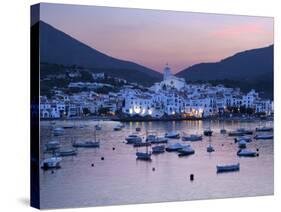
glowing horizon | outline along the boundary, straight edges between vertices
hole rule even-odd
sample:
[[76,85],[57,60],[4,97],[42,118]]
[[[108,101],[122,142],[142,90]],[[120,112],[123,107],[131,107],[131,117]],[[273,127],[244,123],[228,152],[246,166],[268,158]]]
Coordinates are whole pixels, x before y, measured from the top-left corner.
[[205,62],[215,62],[230,56],[241,51],[269,46],[274,43],[273,28],[273,18],[265,17],[228,15],[201,13],[168,11],[104,7],[73,5],[40,3],[40,20],[45,22],[62,31],[85,44],[101,52],[113,57],[124,60],[128,60],[150,68],[161,73],[167,61],[173,72],[175,73],[195,64]]

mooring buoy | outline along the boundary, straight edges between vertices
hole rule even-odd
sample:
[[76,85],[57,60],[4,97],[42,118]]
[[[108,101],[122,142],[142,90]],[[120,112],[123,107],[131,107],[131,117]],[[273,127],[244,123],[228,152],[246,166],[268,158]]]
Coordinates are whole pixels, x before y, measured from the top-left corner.
[[194,174],[190,174],[190,181],[193,181],[194,179]]

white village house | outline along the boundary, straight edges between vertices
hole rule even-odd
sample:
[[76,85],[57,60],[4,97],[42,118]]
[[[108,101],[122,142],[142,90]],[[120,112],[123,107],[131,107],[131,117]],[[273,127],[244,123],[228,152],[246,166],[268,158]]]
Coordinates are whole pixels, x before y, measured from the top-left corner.
[[[93,91],[97,88],[101,88],[105,86],[112,87],[112,85],[108,84],[92,82],[70,82],[68,88],[88,88],[90,91],[84,91],[70,95],[66,95],[63,91],[58,89],[54,90],[54,94],[50,99],[44,96],[40,96],[40,118],[56,118],[77,116],[81,116],[86,111],[98,115],[101,108],[106,109],[111,115],[115,115],[117,111],[122,111],[122,113],[131,116],[138,115],[143,117],[148,116],[156,118],[160,118],[165,115],[180,115],[186,117],[199,117],[214,116],[224,112],[230,107],[241,107],[250,108],[257,113],[264,113],[269,114],[273,113],[273,101],[261,99],[256,91],[252,90],[245,94],[242,93],[239,88],[227,88],[222,85],[213,86],[209,83],[199,84],[187,84],[183,78],[179,78],[173,75],[170,68],[166,65],[163,71],[163,80],[156,83],[148,89],[136,89],[132,83],[123,85],[120,91],[115,93],[110,91],[108,94],[99,94]],[[97,79],[101,79],[106,76],[102,73],[93,74],[93,78]],[[72,75],[79,74],[75,72]]]

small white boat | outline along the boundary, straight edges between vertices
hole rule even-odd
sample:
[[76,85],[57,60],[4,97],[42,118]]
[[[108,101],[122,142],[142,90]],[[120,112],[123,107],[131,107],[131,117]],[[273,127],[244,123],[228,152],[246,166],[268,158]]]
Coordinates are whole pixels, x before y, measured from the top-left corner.
[[112,129],[115,131],[121,131],[122,129],[123,128],[119,125],[117,125]]
[[180,138],[180,134],[179,133],[175,131],[173,131],[166,133],[165,136],[167,138],[175,139],[179,139]]
[[57,141],[49,141],[49,142],[45,144],[46,150],[47,151],[51,151],[56,150],[60,148],[60,143]]
[[100,142],[98,141],[94,141],[88,140],[90,141],[74,142],[72,145],[73,147],[78,148],[99,148],[100,146]]
[[58,127],[56,128],[54,128],[53,131],[54,136],[60,136],[64,134],[64,128]]
[[256,128],[256,131],[259,132],[266,132],[273,131],[273,128],[271,127],[259,127],[261,128]]
[[243,136],[233,139],[236,141],[234,142],[239,142],[240,140],[244,140],[249,143],[250,141],[251,143],[252,139],[250,136]]
[[62,160],[62,158],[60,157],[53,157],[45,159],[41,162],[41,168],[46,170],[49,169],[53,169],[60,168],[60,163]]
[[138,152],[136,153],[137,159],[142,160],[151,161],[151,153],[149,152],[150,153],[146,152]]
[[182,136],[182,141],[201,141],[202,139],[202,135],[198,135],[193,134],[189,135],[186,135]]
[[247,141],[245,140],[241,140],[238,142],[238,146],[241,150],[242,149],[246,148],[247,144]]
[[184,146],[183,145],[179,143],[174,143],[176,144],[171,144],[166,147],[166,151],[170,152],[175,151],[177,151],[183,148]]
[[166,143],[168,142],[168,138],[156,136],[157,135],[148,135],[146,140],[150,142],[151,144],[155,144]]
[[142,138],[140,136],[133,134],[130,135],[124,139],[127,141],[127,144],[133,144],[138,142],[142,142]]
[[238,156],[247,157],[254,157],[258,154],[256,152],[251,150],[245,149],[242,149],[238,150],[237,154]]
[[178,155],[179,157],[186,156],[190,155],[195,153],[194,149],[189,145],[188,145],[186,146],[185,146],[178,150],[179,154]]
[[65,150],[61,150],[55,153],[56,156],[61,157],[73,156],[77,155],[77,150],[75,149],[63,149]]
[[261,139],[265,140],[269,139],[273,139],[273,135],[269,134],[265,134],[261,135],[256,135],[254,138],[257,140]]
[[217,173],[225,172],[229,172],[238,171],[240,170],[240,164],[238,163],[236,164],[221,165],[217,165],[216,167],[217,171]]
[[165,145],[158,145],[160,146],[156,146],[152,147],[152,154],[158,154],[166,152],[165,151]]

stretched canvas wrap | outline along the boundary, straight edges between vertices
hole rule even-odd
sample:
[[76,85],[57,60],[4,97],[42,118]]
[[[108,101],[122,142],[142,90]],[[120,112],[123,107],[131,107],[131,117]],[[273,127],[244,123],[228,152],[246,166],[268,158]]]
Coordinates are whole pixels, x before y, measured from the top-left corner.
[[273,115],[273,47],[274,38],[272,17],[263,17],[122,8],[40,3],[31,7],[31,206],[44,209],[146,203],[265,195],[274,194]]

